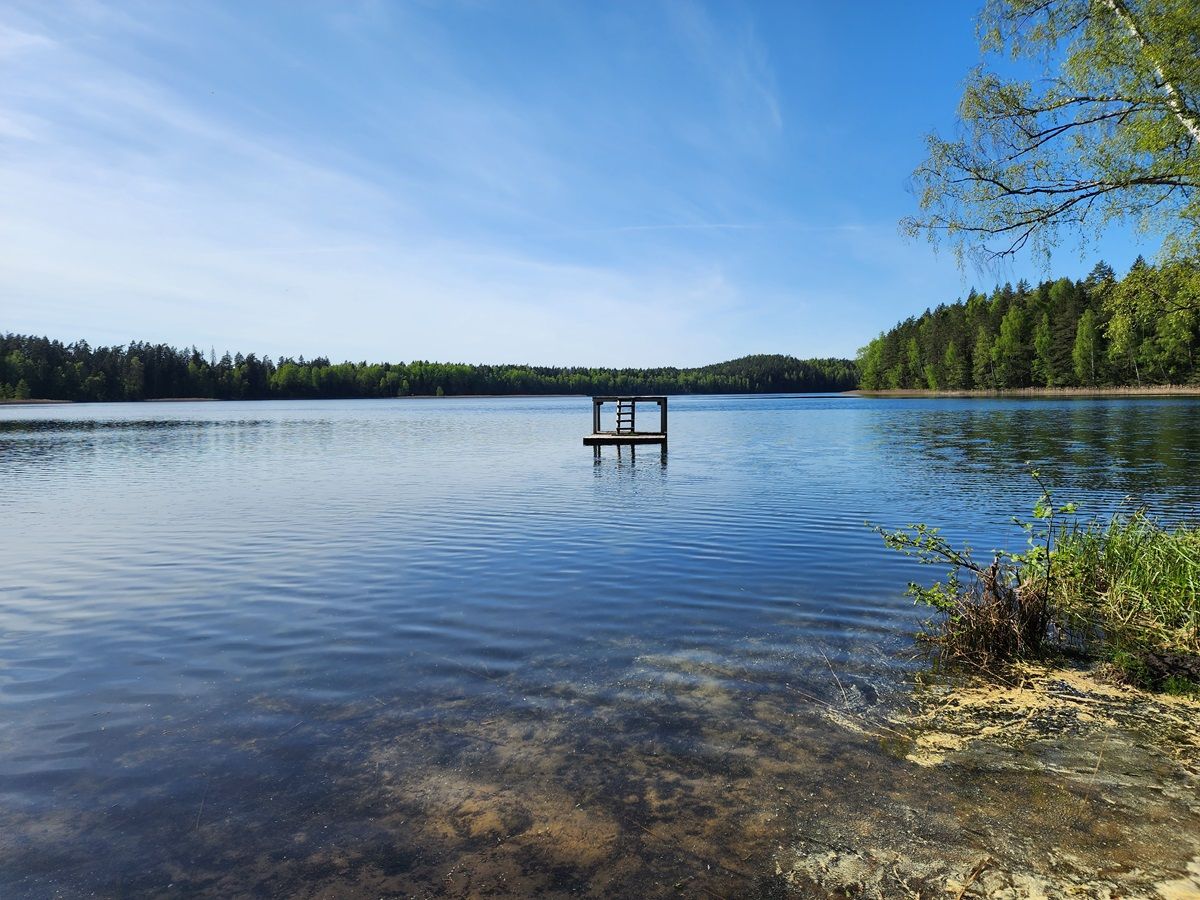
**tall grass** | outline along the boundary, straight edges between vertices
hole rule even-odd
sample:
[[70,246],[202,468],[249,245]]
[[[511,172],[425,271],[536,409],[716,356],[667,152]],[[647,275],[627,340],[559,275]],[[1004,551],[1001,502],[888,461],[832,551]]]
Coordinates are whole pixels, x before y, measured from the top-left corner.
[[1140,509],[1130,514],[1114,516],[1109,522],[1062,528],[1052,555],[1054,574],[1050,587],[1050,604],[1067,625],[1087,632],[1087,637],[1130,651],[1156,650],[1200,654],[1200,529],[1187,527],[1165,528]]

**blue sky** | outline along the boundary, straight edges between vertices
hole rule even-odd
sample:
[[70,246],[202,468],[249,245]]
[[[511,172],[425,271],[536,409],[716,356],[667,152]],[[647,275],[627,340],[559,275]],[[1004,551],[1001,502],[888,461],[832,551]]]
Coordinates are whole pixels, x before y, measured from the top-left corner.
[[[1045,277],[1045,264],[1025,257],[998,272],[959,271],[951,255],[900,237],[896,221],[915,208],[906,184],[930,128],[950,131],[962,78],[979,60],[971,2],[743,3],[464,0],[460,2],[0,2],[0,329],[108,344],[139,339],[261,353],[372,359],[604,365],[702,364],[756,352],[846,356],[899,319],[998,280]],[[1070,246],[1053,261],[1053,272],[1082,277],[1100,255],[1122,272],[1144,247],[1119,232],[1082,252]]]

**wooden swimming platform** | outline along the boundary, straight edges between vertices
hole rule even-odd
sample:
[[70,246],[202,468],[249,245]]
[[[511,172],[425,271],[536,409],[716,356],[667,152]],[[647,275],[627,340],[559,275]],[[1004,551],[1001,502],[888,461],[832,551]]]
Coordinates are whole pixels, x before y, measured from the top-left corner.
[[[593,410],[592,433],[583,437],[583,445],[595,448],[598,456],[600,446],[619,446],[660,445],[665,453],[668,441],[667,412],[667,396],[639,396],[598,396],[592,398]],[[637,431],[637,407],[638,403],[647,404],[652,403],[658,405],[657,431]],[[616,404],[615,430],[609,431],[601,430],[601,409],[606,402]]]

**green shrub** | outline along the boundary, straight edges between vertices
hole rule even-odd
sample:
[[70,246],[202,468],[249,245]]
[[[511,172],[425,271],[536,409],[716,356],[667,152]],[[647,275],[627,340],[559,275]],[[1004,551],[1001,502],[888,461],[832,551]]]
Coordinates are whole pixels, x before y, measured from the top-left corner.
[[1186,695],[1200,690],[1200,529],[1192,527],[1165,528],[1139,508],[1101,523],[1058,525],[1055,517],[1075,512],[1074,504],[1057,506],[1037,470],[1031,471],[1041,491],[1030,521],[1013,520],[1027,532],[1028,549],[1019,555],[996,551],[989,565],[976,562],[969,547],[953,548],[937,529],[918,524],[892,532],[876,527],[887,545],[925,563],[947,566],[946,578],[930,586],[910,584],[908,593],[940,614],[933,636],[947,662],[962,661],[984,668],[1008,661],[1040,657],[1068,645],[1105,660],[1122,681]]

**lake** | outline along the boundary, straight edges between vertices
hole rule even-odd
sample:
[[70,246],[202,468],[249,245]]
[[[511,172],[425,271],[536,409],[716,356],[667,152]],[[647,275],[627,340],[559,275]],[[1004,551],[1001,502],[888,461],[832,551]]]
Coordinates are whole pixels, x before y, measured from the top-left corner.
[[0,407],[0,896],[282,896],[771,895],[776,855],[795,833],[896,794],[933,796],[934,786],[898,762],[875,711],[902,698],[926,662],[913,647],[922,614],[903,593],[907,581],[933,574],[888,551],[864,523],[930,522],[982,549],[1023,544],[1009,517],[1027,512],[1037,494],[1025,463],[1035,459],[1062,499],[1079,501],[1081,516],[1107,515],[1128,497],[1170,520],[1196,520],[1200,504],[1200,404],[1190,399],[937,400],[815,396],[672,397],[670,453],[581,447],[592,414],[586,397]]

